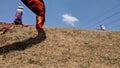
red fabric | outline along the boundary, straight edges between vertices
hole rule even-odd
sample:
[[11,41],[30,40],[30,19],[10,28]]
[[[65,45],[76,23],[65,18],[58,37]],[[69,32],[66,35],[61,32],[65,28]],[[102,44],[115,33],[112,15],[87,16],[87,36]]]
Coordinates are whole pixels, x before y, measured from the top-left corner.
[[45,8],[44,1],[42,0],[21,0],[27,7],[33,11],[36,15],[40,16],[44,16],[45,14]]
[[42,0],[21,0],[25,5],[37,15],[36,22],[36,28],[42,28],[44,24],[45,18],[45,8],[44,1]]

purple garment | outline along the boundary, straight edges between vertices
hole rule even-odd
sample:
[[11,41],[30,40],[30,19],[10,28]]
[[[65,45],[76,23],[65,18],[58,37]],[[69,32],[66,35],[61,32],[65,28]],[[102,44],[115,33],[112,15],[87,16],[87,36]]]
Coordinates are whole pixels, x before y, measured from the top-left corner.
[[17,24],[22,24],[22,16],[23,12],[21,11],[17,11],[15,16],[14,23]]

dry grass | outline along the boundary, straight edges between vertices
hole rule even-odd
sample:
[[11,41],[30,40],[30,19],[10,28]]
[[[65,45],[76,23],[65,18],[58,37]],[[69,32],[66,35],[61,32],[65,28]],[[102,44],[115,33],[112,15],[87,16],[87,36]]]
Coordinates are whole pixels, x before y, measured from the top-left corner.
[[30,27],[18,28],[20,27],[15,27],[15,29],[9,31],[5,34],[0,36],[0,68],[120,68],[120,41],[119,43],[120,37],[120,32],[105,31],[89,30],[72,29],[62,28],[50,28],[46,27],[38,33],[34,26],[28,26]]

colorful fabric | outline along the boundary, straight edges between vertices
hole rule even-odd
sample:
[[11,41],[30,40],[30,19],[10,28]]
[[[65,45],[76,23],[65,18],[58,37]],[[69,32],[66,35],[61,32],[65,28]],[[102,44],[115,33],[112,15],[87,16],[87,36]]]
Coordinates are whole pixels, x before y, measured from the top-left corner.
[[37,22],[36,23],[36,28],[42,28],[44,24],[45,18],[46,17],[38,16],[36,18]]
[[18,8],[16,12],[15,18],[14,21],[15,24],[22,24],[22,19],[23,9]]
[[44,16],[45,14],[45,6],[43,0],[21,0],[27,7],[33,11],[36,15],[40,16]]
[[36,20],[36,28],[42,28],[44,24],[45,18],[45,8],[44,1],[42,0],[21,0],[27,7],[37,15]]

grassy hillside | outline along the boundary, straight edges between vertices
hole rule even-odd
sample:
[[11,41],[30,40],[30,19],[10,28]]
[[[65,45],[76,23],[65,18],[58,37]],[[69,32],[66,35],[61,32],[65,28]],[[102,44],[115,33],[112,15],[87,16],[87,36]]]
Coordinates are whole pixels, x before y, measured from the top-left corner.
[[91,30],[87,30],[64,28],[51,28],[45,27],[45,28],[40,30],[36,30],[34,26],[25,27],[21,28],[16,26],[15,29],[10,30],[3,35],[0,35],[0,68],[120,68],[120,32],[104,31]]

